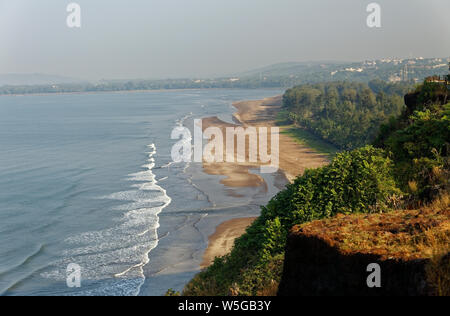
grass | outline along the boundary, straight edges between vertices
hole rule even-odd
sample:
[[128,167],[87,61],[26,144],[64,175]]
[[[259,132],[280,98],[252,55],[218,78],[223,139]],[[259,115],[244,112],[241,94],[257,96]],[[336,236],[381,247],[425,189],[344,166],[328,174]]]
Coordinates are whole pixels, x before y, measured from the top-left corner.
[[318,138],[318,137],[307,131],[294,126],[293,124],[289,126],[280,126],[281,133],[289,136],[295,139],[295,141],[302,145],[309,147],[321,153],[326,154],[330,157],[330,159],[334,157],[339,151],[336,147]]
[[432,258],[430,262],[426,267],[427,279],[429,283],[433,288],[436,296],[450,296],[450,254],[444,255],[438,254]]
[[297,127],[290,122],[289,123],[288,114],[285,110],[278,113],[277,120],[277,124],[280,128],[280,132],[291,137],[298,143],[313,149],[321,153],[328,155],[330,159],[334,157],[340,150],[331,144],[323,140],[311,133],[303,129]]

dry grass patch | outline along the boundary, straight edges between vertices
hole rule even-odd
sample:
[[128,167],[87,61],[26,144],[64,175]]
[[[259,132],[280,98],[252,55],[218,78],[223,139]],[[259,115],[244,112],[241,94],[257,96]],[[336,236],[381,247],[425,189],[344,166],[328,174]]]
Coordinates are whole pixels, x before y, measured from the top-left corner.
[[358,215],[340,215],[335,218],[312,222],[293,229],[308,235],[315,236],[325,241],[332,246],[339,248],[344,253],[358,253],[379,255],[381,259],[401,259],[405,260],[428,259],[445,255],[450,252],[450,219],[449,196],[445,195],[432,204],[419,210],[398,211],[382,214]]

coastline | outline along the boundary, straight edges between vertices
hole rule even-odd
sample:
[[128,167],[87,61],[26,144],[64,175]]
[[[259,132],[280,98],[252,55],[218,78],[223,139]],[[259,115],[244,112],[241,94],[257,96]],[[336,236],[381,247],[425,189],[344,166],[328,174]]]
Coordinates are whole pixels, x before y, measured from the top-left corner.
[[[277,187],[281,190],[286,182],[293,182],[297,176],[302,175],[306,169],[320,167],[329,163],[329,156],[318,152],[300,143],[291,136],[284,134],[281,127],[279,136],[280,144],[280,173],[286,179],[278,179]],[[233,116],[236,125],[221,121],[218,117],[210,117],[203,120],[203,129],[213,126],[222,129],[239,126],[246,127],[276,127],[276,117],[282,106],[282,96],[277,96],[260,100],[240,101],[232,104],[238,110]],[[203,162],[203,170],[206,174],[223,176],[220,182],[224,187],[225,194],[232,196],[239,193],[243,188],[264,188],[266,183],[262,176],[254,171],[262,165],[260,162],[254,163],[209,163]],[[213,235],[209,235],[208,246],[203,256],[203,261],[201,265],[202,270],[208,267],[213,262],[215,257],[221,257],[230,252],[234,244],[235,239],[243,235],[255,218],[238,218],[223,222],[217,227]]]

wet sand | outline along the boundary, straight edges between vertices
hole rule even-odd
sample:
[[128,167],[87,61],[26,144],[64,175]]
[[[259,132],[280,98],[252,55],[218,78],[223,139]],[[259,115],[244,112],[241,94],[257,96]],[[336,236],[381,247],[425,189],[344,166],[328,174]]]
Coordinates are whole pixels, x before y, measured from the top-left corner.
[[[235,124],[226,123],[215,117],[203,119],[203,129],[210,127],[217,127],[223,130],[224,136],[226,127],[266,127],[268,128],[276,126],[276,117],[281,108],[282,99],[280,95],[276,97],[255,101],[247,101],[235,102],[233,105],[238,111],[234,114]],[[283,128],[280,128],[279,140],[280,160],[280,168],[288,180],[292,182],[296,177],[303,174],[306,169],[311,168],[317,168],[329,163],[329,157],[299,143],[288,135],[283,134]],[[258,168],[263,164],[259,162],[253,163],[203,163],[204,173],[215,175],[222,175],[226,177],[221,183],[227,186],[234,187],[253,187],[263,185],[263,180],[259,176],[248,170]],[[249,161],[248,152],[246,152],[246,161]],[[226,155],[226,148],[224,148],[224,155]]]
[[256,218],[243,218],[239,219],[234,219],[223,223],[217,227],[215,233],[209,237],[209,245],[203,257],[203,261],[201,265],[201,270],[211,265],[216,257],[221,257],[229,253],[234,245],[234,241],[245,233],[246,229],[253,223]]
[[[218,127],[224,132],[227,127],[276,127],[276,118],[282,104],[282,96],[277,96],[262,100],[234,102],[233,106],[238,110],[234,115],[235,124],[231,124],[214,117],[203,119],[203,129],[210,127]],[[291,183],[298,176],[302,175],[306,169],[320,167],[329,163],[329,157],[299,143],[289,136],[281,133],[284,129],[280,129],[279,142],[280,158],[280,170]],[[224,185],[224,194],[231,196],[239,194],[239,188],[254,187],[261,187],[264,191],[265,182],[261,175],[253,171],[263,165],[259,160],[254,163],[207,163],[203,162],[203,170],[206,174],[224,176],[220,183]],[[235,239],[243,234],[248,226],[253,222],[254,218],[235,219],[225,222],[218,226],[215,233],[209,237],[209,243],[203,259],[202,269],[208,267],[213,261],[215,257],[220,257],[231,251]],[[285,179],[278,179],[281,185]],[[245,161],[249,161],[247,151]],[[226,147],[223,152],[226,156]]]

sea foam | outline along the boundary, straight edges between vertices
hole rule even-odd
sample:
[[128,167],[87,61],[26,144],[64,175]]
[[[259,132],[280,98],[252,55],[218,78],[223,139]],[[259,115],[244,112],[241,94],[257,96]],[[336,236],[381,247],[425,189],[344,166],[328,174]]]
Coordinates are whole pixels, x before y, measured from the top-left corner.
[[71,246],[63,255],[64,259],[57,263],[59,270],[41,274],[42,276],[59,280],[65,280],[65,266],[70,263],[76,263],[82,267],[83,271],[82,278],[91,281],[103,281],[100,286],[83,290],[73,294],[78,295],[138,295],[146,279],[142,268],[150,262],[149,254],[158,244],[159,213],[170,204],[171,200],[166,191],[159,185],[152,170],[155,166],[156,145],[149,145],[148,160],[149,164],[142,166],[145,170],[127,175],[127,180],[134,183],[130,185],[131,190],[118,192],[101,198],[125,202],[111,210],[116,211],[123,211],[123,215],[117,220],[117,226],[99,231],[88,232],[65,239],[65,242]]

